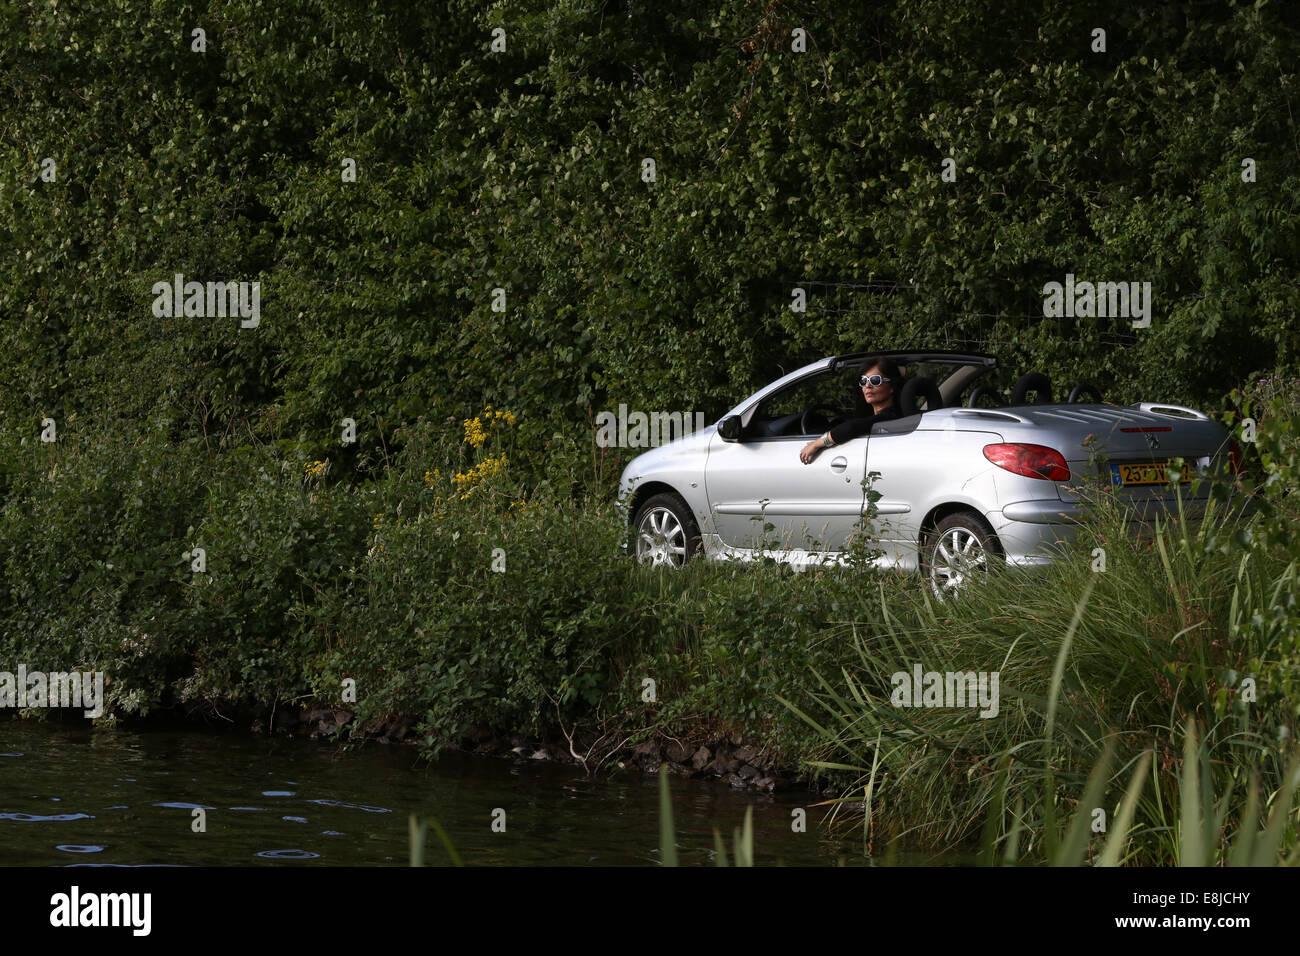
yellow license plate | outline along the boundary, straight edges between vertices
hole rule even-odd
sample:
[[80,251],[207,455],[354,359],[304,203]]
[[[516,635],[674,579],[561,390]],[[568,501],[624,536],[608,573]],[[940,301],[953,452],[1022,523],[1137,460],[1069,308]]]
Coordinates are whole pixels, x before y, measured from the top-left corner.
[[[1110,465],[1112,485],[1130,486],[1137,485],[1153,485],[1164,484],[1169,481],[1169,466],[1167,461],[1132,464],[1114,464]],[[1181,483],[1191,482],[1191,469],[1185,465],[1180,476]]]

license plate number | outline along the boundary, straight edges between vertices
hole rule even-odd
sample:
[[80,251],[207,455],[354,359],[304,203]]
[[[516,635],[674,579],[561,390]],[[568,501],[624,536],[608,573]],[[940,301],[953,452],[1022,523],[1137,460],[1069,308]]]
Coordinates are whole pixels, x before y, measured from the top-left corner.
[[[1111,464],[1111,485],[1125,486],[1166,484],[1169,480],[1169,467],[1167,461],[1133,464]],[[1191,469],[1185,465],[1180,476],[1181,483],[1191,482]]]

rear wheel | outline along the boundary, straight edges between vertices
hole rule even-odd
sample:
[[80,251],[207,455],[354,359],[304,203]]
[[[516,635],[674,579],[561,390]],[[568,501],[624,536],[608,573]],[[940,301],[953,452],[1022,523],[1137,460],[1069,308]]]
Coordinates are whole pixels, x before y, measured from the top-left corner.
[[964,589],[974,575],[986,574],[1001,554],[996,538],[983,520],[972,512],[963,511],[948,516],[941,521],[928,537],[925,545],[922,570],[928,586],[939,600],[944,600]]
[[681,498],[672,493],[660,493],[649,498],[639,507],[634,521],[636,559],[643,565],[679,567],[701,550],[701,536],[689,508]]

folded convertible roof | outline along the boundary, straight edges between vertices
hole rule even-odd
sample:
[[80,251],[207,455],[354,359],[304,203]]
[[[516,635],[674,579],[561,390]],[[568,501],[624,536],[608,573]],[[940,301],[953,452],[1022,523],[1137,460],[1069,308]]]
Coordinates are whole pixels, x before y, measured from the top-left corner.
[[888,351],[848,353],[836,356],[832,359],[830,368],[834,369],[861,362],[867,358],[876,355],[892,359],[900,364],[924,362],[943,364],[968,365],[980,365],[988,367],[997,367],[997,357],[983,353],[925,350],[910,350],[908,351]]

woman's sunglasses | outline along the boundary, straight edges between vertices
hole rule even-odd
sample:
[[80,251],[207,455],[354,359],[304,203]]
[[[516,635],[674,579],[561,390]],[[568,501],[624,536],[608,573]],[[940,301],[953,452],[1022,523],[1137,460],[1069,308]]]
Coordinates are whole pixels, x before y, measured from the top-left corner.
[[858,383],[860,387],[865,387],[869,385],[878,387],[885,382],[892,382],[892,379],[883,376],[879,374],[873,374],[871,375],[864,375],[860,376]]

